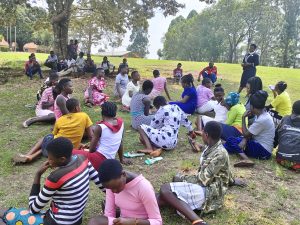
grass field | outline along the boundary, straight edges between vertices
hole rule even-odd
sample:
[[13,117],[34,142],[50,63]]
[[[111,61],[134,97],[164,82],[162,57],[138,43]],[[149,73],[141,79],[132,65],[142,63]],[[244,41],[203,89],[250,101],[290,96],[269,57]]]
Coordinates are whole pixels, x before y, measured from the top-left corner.
[[[28,196],[35,171],[44,159],[39,160],[29,165],[13,167],[11,163],[11,157],[17,152],[26,153],[37,140],[50,132],[51,126],[43,124],[34,125],[24,130],[21,125],[24,120],[35,115],[34,109],[27,109],[25,104],[35,104],[35,95],[42,82],[36,78],[32,82],[26,77],[15,77],[14,73],[19,73],[28,55],[23,53],[0,53],[0,67],[13,67],[7,83],[0,85],[0,202],[0,208],[13,206],[20,207],[26,207],[28,200]],[[300,225],[300,182],[299,175],[278,166],[273,159],[268,161],[256,161],[255,167],[251,169],[237,169],[232,167],[234,176],[247,180],[248,186],[244,188],[231,188],[226,197],[225,206],[215,214],[208,215],[204,218],[209,224],[220,225],[224,224],[237,225]],[[151,181],[157,191],[161,184],[168,182],[177,171],[197,169],[199,155],[192,153],[185,137],[186,130],[181,129],[178,147],[173,151],[163,153],[164,160],[152,166],[146,166],[143,162],[145,158],[138,158],[133,160],[134,164],[125,168],[131,171],[141,173]],[[299,99],[300,77],[300,71],[296,70],[267,67],[258,67],[257,74],[261,76],[266,90],[268,85],[284,79],[288,84],[288,91],[293,101]],[[173,61],[133,59],[128,60],[130,66],[139,70],[143,78],[150,78],[153,69],[160,69],[163,76],[170,76],[172,70],[178,62]],[[225,87],[226,92],[237,90],[242,68],[238,65],[217,64],[219,72],[223,79],[218,81]],[[120,112],[119,115],[125,119],[126,131],[124,140],[125,150],[132,151],[142,148],[138,141],[138,135],[130,127],[130,115]],[[87,208],[84,215],[84,225],[91,216],[101,212],[100,203],[104,196],[91,183],[91,193]],[[167,208],[161,210],[165,225],[186,225],[191,224],[173,213],[175,212]],[[83,94],[87,81],[77,77],[74,81],[74,97],[83,100]],[[182,62],[184,71],[198,74],[199,69],[208,63]],[[100,108],[87,108],[83,106],[82,110],[88,113],[94,123],[100,119]],[[171,96],[174,100],[178,99],[182,91],[182,87],[170,84]],[[113,88],[113,80],[109,80],[109,87],[106,91],[111,95]],[[117,65],[121,62],[121,58],[110,58],[111,63]],[[37,54],[37,58],[43,62],[48,55],[42,54]],[[231,164],[237,161],[236,156],[230,156]],[[94,57],[95,62],[100,63],[101,58]],[[270,92],[269,101],[273,97]],[[190,119],[195,120],[195,115]],[[242,103],[245,98],[241,97]]]

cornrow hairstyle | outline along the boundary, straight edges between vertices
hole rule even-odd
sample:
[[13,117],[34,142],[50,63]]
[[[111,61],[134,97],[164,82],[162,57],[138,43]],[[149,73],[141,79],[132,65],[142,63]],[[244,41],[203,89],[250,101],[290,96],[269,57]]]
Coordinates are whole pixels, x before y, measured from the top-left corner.
[[281,81],[277,83],[278,89],[282,92],[284,92],[287,88],[287,83],[283,81]]
[[117,105],[115,103],[111,102],[106,102],[101,105],[102,112],[101,110],[101,115],[107,117],[113,118],[116,117],[117,109]]
[[186,74],[188,75],[184,75],[181,80],[182,83],[185,83],[194,87],[195,87],[193,81],[194,83],[194,78],[192,74]]
[[263,87],[261,78],[256,76],[254,77],[252,77],[248,79],[247,84],[251,85],[250,86],[250,95],[251,95],[257,92],[257,91],[262,90]]

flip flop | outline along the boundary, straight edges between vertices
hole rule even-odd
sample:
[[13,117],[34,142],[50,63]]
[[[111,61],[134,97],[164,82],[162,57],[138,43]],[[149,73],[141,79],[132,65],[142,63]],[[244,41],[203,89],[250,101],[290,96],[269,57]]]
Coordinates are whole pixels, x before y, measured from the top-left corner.
[[145,153],[139,153],[127,152],[123,154],[125,156],[123,157],[129,158],[133,158],[138,157],[145,156]]
[[152,159],[148,158],[146,159],[145,162],[146,165],[151,165],[163,159],[163,157],[158,157],[154,158],[150,158]]
[[255,163],[249,160],[244,160],[240,161],[234,164],[234,167],[252,167],[256,164]]
[[197,153],[201,151],[200,147],[199,149],[198,146],[196,146],[193,142],[192,138],[188,136],[188,141],[190,145],[192,148],[193,152],[196,152]]

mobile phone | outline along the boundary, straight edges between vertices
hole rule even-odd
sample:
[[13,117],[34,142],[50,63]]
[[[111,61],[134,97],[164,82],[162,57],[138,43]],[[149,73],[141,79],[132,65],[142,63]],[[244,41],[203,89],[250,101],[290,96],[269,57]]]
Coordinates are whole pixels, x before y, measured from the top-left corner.
[[269,85],[269,89],[272,91],[275,90],[275,86],[273,85]]

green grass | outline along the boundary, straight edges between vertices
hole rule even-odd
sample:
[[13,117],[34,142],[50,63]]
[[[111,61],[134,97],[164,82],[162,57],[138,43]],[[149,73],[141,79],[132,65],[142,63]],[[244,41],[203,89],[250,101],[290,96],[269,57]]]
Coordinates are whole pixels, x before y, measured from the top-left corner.
[[[29,165],[13,167],[11,163],[11,157],[17,152],[26,153],[37,140],[50,132],[51,126],[43,124],[34,125],[27,129],[21,127],[22,122],[29,117],[34,116],[34,109],[29,109],[24,107],[27,103],[34,104],[36,91],[40,87],[41,81],[37,79],[30,81],[24,76],[15,78],[14,74],[19,72],[23,66],[24,61],[28,57],[28,53],[0,53],[0,66],[14,68],[9,75],[9,81],[0,87],[0,204],[0,208],[13,206],[20,207],[26,206],[29,192],[34,173],[44,159],[39,160]],[[257,161],[254,169],[237,169],[232,167],[233,175],[248,180],[249,186],[243,189],[239,188],[231,188],[226,197],[225,206],[215,214],[208,215],[204,218],[210,224],[251,225],[255,224],[264,225],[277,225],[300,224],[300,182],[299,175],[278,166],[273,159],[269,161]],[[163,153],[164,160],[152,166],[148,166],[144,164],[145,157],[134,159],[134,164],[125,168],[131,171],[142,174],[151,181],[157,192],[161,184],[169,182],[175,173],[182,170],[197,170],[199,155],[192,153],[185,137],[186,130],[181,129],[178,147],[173,151]],[[300,77],[299,70],[286,69],[267,67],[258,67],[258,74],[262,77],[265,87],[280,80],[285,80],[288,84],[288,91],[293,101],[299,99]],[[129,66],[138,69],[143,78],[150,78],[153,69],[160,69],[163,76],[170,77],[171,71],[177,65],[176,61],[129,59]],[[226,92],[237,90],[242,68],[238,65],[224,64],[217,64],[219,72],[222,76],[221,82],[225,88]],[[130,129],[130,115],[120,112],[119,115],[125,119],[126,131],[124,140],[125,150],[132,151],[137,150],[143,147],[139,144],[137,133]],[[100,204],[103,196],[92,183],[91,194],[84,217],[84,225],[88,219],[101,211]],[[161,210],[165,225],[186,225],[191,224],[174,214],[173,210],[166,208]],[[73,79],[74,85],[74,96],[82,101],[84,89],[88,80],[78,79]],[[183,62],[184,72],[191,72],[196,75],[200,69],[208,63]],[[82,110],[88,113],[94,122],[100,120],[100,108],[87,108],[83,106]],[[178,99],[182,91],[181,86],[170,85],[172,99]],[[121,58],[110,58],[111,62],[116,65],[120,64]],[[109,80],[108,94],[112,94],[113,80]],[[37,54],[37,58],[43,62],[48,55],[42,54]],[[235,156],[231,156],[231,165],[238,160]],[[93,57],[97,63],[101,62],[101,57]],[[196,117],[192,117],[193,122]]]

